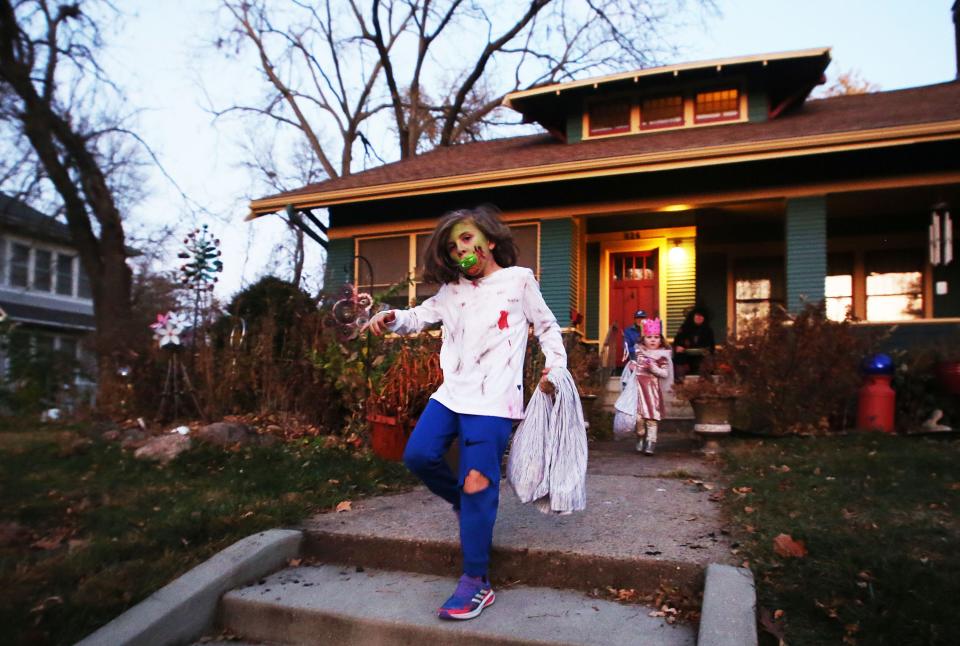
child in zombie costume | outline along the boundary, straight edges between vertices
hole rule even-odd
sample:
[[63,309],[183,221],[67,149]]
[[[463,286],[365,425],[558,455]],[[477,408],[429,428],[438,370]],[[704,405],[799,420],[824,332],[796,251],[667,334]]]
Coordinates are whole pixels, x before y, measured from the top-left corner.
[[[431,397],[408,442],[403,461],[431,491],[449,502],[458,515],[464,572],[453,595],[437,610],[440,619],[469,619],[477,616],[496,599],[488,578],[488,562],[499,501],[500,467],[514,421],[524,418],[523,365],[530,322],[546,358],[540,388],[548,392],[552,388],[545,375],[553,368],[566,368],[566,355],[557,321],[545,303],[532,270],[516,266],[517,249],[509,228],[502,223],[494,206],[451,212],[442,217],[430,238],[423,259],[424,281],[441,285],[437,293],[420,305],[406,310],[381,311],[370,320],[369,329],[375,334],[391,331],[401,334],[417,333],[427,324],[442,322],[443,338],[440,355],[443,383]],[[453,473],[443,458],[454,439],[459,441],[460,455],[458,474]]]
[[670,354],[662,335],[662,327],[660,319],[645,319],[642,324],[643,337],[636,353],[636,359],[628,363],[626,368],[635,372],[638,387],[637,398],[637,451],[651,456],[654,452],[657,440],[658,422],[662,419],[664,411],[664,400],[660,381],[669,377]]

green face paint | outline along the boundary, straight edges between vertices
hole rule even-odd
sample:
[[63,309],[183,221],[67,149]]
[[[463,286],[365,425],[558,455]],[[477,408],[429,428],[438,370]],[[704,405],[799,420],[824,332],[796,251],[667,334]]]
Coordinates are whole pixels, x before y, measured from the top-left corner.
[[479,266],[481,270],[488,253],[489,244],[486,237],[473,222],[466,220],[455,224],[451,232],[450,241],[448,245],[448,251],[453,261],[462,272],[467,273]]

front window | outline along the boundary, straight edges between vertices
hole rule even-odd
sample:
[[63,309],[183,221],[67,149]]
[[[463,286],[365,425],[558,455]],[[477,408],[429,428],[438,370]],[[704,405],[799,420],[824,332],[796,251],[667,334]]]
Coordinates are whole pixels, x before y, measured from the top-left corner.
[[922,252],[904,250],[868,252],[864,258],[864,267],[866,274],[866,318],[870,321],[896,321],[920,319],[923,315],[923,268],[924,260]]
[[737,259],[734,264],[735,298],[735,330],[739,334],[758,322],[763,321],[770,317],[774,307],[783,305],[785,287],[783,261],[779,256],[769,258],[747,258]]
[[828,271],[825,280],[825,303],[826,317],[831,320],[839,322],[851,317],[853,313],[853,273],[854,259],[852,254],[828,254]]
[[33,289],[48,292],[51,290],[52,280],[51,268],[53,255],[51,251],[40,249],[34,249],[34,268]]
[[65,255],[58,254],[56,264],[56,293],[61,295],[72,296],[73,292],[73,257]]
[[642,129],[650,129],[681,126],[684,124],[684,106],[683,97],[679,95],[646,99],[642,101],[640,115]]
[[696,122],[699,123],[739,119],[740,114],[739,92],[734,88],[714,91],[697,93],[695,98],[694,113]]
[[27,245],[17,243],[13,243],[11,253],[10,276],[10,286],[28,288],[29,278],[29,271],[30,249]]
[[404,287],[393,289],[398,283],[407,282],[409,270],[409,235],[384,238],[365,239],[358,241],[358,253],[370,263],[369,268],[363,260],[358,261],[357,288],[362,291],[370,289],[372,295],[393,307],[402,308],[409,307],[408,290]]
[[624,99],[593,103],[589,108],[588,116],[589,122],[589,132],[591,136],[630,132],[631,110],[631,101]]

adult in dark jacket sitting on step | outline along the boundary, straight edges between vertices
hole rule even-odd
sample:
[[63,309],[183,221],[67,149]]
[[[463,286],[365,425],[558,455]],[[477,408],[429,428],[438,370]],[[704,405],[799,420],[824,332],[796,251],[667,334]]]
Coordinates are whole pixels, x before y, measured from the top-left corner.
[[701,306],[696,306],[689,313],[676,334],[673,345],[674,357],[675,379],[679,384],[687,374],[698,374],[700,365],[704,356],[708,352],[712,354],[715,350],[715,339],[713,331],[709,324],[707,310]]

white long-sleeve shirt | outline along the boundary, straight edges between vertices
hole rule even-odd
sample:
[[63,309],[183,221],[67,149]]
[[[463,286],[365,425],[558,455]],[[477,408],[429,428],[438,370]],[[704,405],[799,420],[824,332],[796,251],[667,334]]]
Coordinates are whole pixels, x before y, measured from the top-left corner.
[[396,318],[389,328],[400,335],[419,332],[426,325],[442,321],[443,339],[440,354],[444,382],[431,397],[456,413],[523,419],[523,364],[530,322],[546,358],[545,368],[566,367],[566,354],[557,320],[545,303],[532,271],[521,266],[499,269],[488,276],[475,280],[461,277],[457,283],[443,284],[435,295],[420,305],[406,310],[395,310]]

